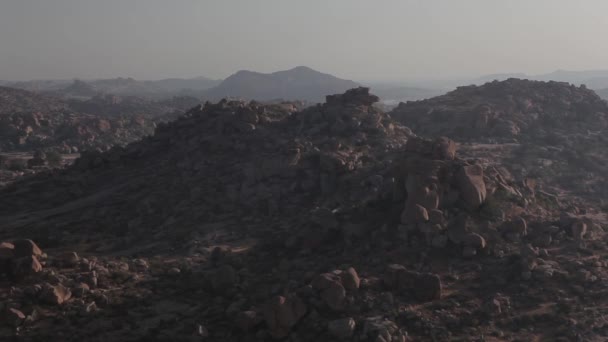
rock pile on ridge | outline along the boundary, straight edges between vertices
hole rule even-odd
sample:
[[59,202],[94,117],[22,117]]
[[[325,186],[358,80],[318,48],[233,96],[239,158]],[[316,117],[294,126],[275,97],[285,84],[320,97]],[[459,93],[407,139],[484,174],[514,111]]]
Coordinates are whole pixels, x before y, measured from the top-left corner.
[[[75,210],[56,216],[57,222],[77,214],[80,223],[74,229],[89,227],[92,231],[114,233],[121,231],[129,236],[151,236],[167,225],[183,227],[186,232],[191,231],[193,222],[211,222],[227,214],[244,217],[249,214],[288,215],[300,213],[304,207],[313,207],[316,199],[342,201],[342,197],[369,194],[366,189],[347,185],[360,179],[351,177],[352,171],[383,168],[376,162],[406,142],[408,129],[394,127],[386,115],[359,101],[356,95],[345,93],[355,101],[341,104],[330,103],[309,108],[299,113],[270,112],[271,107],[250,103],[224,101],[193,109],[183,118],[170,124],[160,124],[154,136],[124,148],[117,147],[105,154],[86,153],[70,168],[50,178],[42,177],[8,187],[1,198],[3,215],[24,206],[36,211],[73,203]],[[87,203],[86,198],[92,198],[104,192],[104,201]],[[180,235],[172,228],[162,234]],[[369,102],[368,93],[362,92],[363,102]],[[339,186],[346,192],[335,192]]]
[[579,87],[559,82],[545,82],[514,79],[503,81],[494,81],[481,86],[464,86],[444,95],[426,100],[402,103],[390,113],[394,119],[408,126],[418,134],[425,136],[448,136],[458,141],[477,141],[483,140],[511,141],[515,139],[537,139],[557,134],[561,131],[578,132],[596,131],[608,128],[608,104],[592,91],[583,86]]
[[0,337],[47,340],[60,336],[66,340],[225,341],[337,341],[475,340],[482,336],[499,340],[590,339],[605,336],[605,283],[608,279],[603,227],[605,220],[596,207],[579,208],[566,197],[550,203],[533,181],[518,179],[495,159],[464,150],[448,138],[422,139],[371,105],[378,99],[363,88],[328,97],[326,103],[294,113],[255,103],[223,101],[194,108],[176,122],[159,125],[153,137],[103,153],[86,153],[70,168],[25,179],[0,190],[0,238],[7,241],[31,238],[50,255],[40,271],[22,279],[0,278],[1,313],[7,317],[0,328]]

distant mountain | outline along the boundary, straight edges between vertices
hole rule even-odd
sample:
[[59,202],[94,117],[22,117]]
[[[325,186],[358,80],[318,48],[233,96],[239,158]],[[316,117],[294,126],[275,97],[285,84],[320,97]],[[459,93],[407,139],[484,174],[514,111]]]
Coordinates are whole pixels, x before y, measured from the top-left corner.
[[356,81],[344,80],[331,75],[319,72],[307,67],[301,66],[289,70],[276,72],[268,74],[243,70],[233,74],[216,87],[204,92],[203,97],[209,100],[216,100],[229,97],[265,101],[277,99],[292,100],[302,100],[316,102],[322,102],[326,95],[340,93],[360,85]]
[[145,83],[158,87],[168,92],[180,93],[186,91],[194,91],[198,92],[206,90],[216,86],[220,84],[222,80],[216,80],[204,77],[199,77],[188,79],[173,78],[165,79],[154,81],[145,81]]

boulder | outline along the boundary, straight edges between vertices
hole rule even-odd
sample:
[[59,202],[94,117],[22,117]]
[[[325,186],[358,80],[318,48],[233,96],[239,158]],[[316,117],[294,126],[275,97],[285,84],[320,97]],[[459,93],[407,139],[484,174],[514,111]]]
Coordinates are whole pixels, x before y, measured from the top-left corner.
[[307,309],[305,304],[301,299],[296,296],[285,297],[281,296],[278,296],[271,299],[263,308],[263,314],[264,320],[269,330],[271,336],[276,339],[284,338],[289,335],[291,330],[306,313]]
[[72,295],[70,290],[66,287],[60,284],[53,286],[49,284],[45,284],[40,294],[40,300],[47,304],[56,305],[61,305],[70,299]]
[[486,245],[486,242],[484,238],[480,235],[476,233],[468,233],[463,236],[463,240],[462,241],[465,246],[470,247],[476,250],[478,250],[485,249]]
[[80,259],[77,253],[75,252],[65,252],[58,256],[56,259],[59,264],[64,267],[75,267],[77,266]]
[[359,289],[360,283],[360,279],[355,269],[351,267],[346,270],[346,271],[342,272],[340,276],[342,281],[342,284],[346,290],[351,291],[353,291]]
[[341,310],[343,307],[344,301],[346,297],[346,292],[345,288],[342,284],[342,278],[334,273],[324,273],[315,277],[312,282],[311,285],[313,289],[319,291],[321,299],[333,310]]
[[429,216],[427,210],[422,206],[418,204],[407,206],[404,210],[401,215],[401,223],[406,224],[410,224],[423,223],[429,221]]
[[15,279],[20,280],[37,273],[41,271],[43,267],[35,256],[28,256],[24,257],[18,258],[12,260],[11,271],[12,269],[12,274]]
[[23,257],[34,256],[38,257],[42,255],[42,250],[31,240],[27,239],[18,240],[14,241],[14,257],[19,258]]
[[320,295],[324,302],[333,310],[337,311],[343,309],[346,296],[346,291],[342,284],[337,282],[333,282],[330,286],[321,291]]
[[571,230],[573,238],[577,241],[579,241],[583,240],[585,235],[586,235],[587,229],[587,225],[584,221],[579,220],[572,224]]
[[356,324],[354,319],[349,317],[350,318],[346,318],[330,321],[328,324],[328,330],[331,335],[336,338],[341,339],[349,338],[353,335],[355,328]]
[[486,189],[485,182],[483,178],[483,168],[479,165],[471,165],[467,166],[462,166],[456,175],[456,184],[460,192],[461,198],[467,208],[473,211],[483,204],[486,198]]
[[370,106],[375,103],[379,101],[378,97],[369,93],[369,88],[363,87],[357,87],[359,88],[354,88],[347,91],[343,94],[330,95],[326,96],[326,103],[329,105],[345,105],[350,104],[357,105]]
[[6,242],[2,242],[0,245],[0,275],[5,274],[9,274],[11,271],[11,261],[14,256],[14,245],[10,243]]
[[311,285],[314,289],[320,291],[330,287],[332,284],[337,283],[341,283],[341,277],[333,273],[323,273],[318,275],[312,280]]
[[514,241],[519,241],[523,237],[527,236],[528,232],[527,231],[527,223],[525,219],[521,217],[517,217],[517,218],[505,223],[503,230],[505,235],[509,240]]
[[446,137],[440,137],[434,142],[433,151],[433,158],[441,160],[454,160],[456,153],[457,148],[456,147],[456,143],[452,140]]
[[3,242],[1,243],[0,244],[0,261],[5,260],[12,259],[14,256],[14,245],[11,243],[7,242]]

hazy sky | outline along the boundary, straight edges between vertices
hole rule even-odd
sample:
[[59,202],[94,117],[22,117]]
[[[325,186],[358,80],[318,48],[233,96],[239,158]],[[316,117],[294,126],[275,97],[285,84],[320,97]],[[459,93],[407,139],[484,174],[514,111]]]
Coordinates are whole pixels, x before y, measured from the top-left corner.
[[544,73],[558,69],[608,69],[608,0],[602,0],[310,0],[0,0],[0,79],[96,78],[126,76],[142,79],[205,76],[223,78],[240,69],[268,72],[304,65],[345,78],[360,80],[391,80],[425,78],[446,78],[504,72]]

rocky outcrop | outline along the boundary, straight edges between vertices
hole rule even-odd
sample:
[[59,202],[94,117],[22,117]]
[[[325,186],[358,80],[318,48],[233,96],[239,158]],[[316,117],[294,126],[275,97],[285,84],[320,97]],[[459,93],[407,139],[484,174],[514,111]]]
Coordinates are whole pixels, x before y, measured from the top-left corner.
[[[597,204],[575,200],[565,192],[551,197],[552,188],[544,188],[531,177],[519,178],[516,161],[503,166],[497,156],[505,147],[458,144],[446,137],[423,139],[371,105],[376,98],[365,89],[356,89],[300,111],[252,102],[223,101],[194,108],[177,121],[159,125],[153,137],[108,151],[85,153],[68,169],[28,177],[0,190],[0,237],[8,243],[0,244],[0,261],[12,273],[14,260],[22,260],[25,277],[1,274],[1,314],[9,310],[16,329],[0,329],[0,338],[51,340],[59,336],[71,341],[92,340],[329,341],[339,339],[363,341],[446,340],[474,340],[483,336],[514,340],[549,339],[600,340],[606,262],[602,258],[605,220]],[[44,252],[32,242],[40,242]]]
[[426,100],[402,103],[390,113],[392,117],[411,128],[419,134],[430,137],[447,136],[458,141],[476,141],[487,140],[510,141],[514,139],[524,140],[546,136],[552,130],[576,130],[580,131],[604,129],[608,127],[608,105],[598,95],[585,87],[577,87],[566,83],[533,81],[516,79],[509,79],[505,81],[495,81],[479,86],[464,86],[444,95]]

